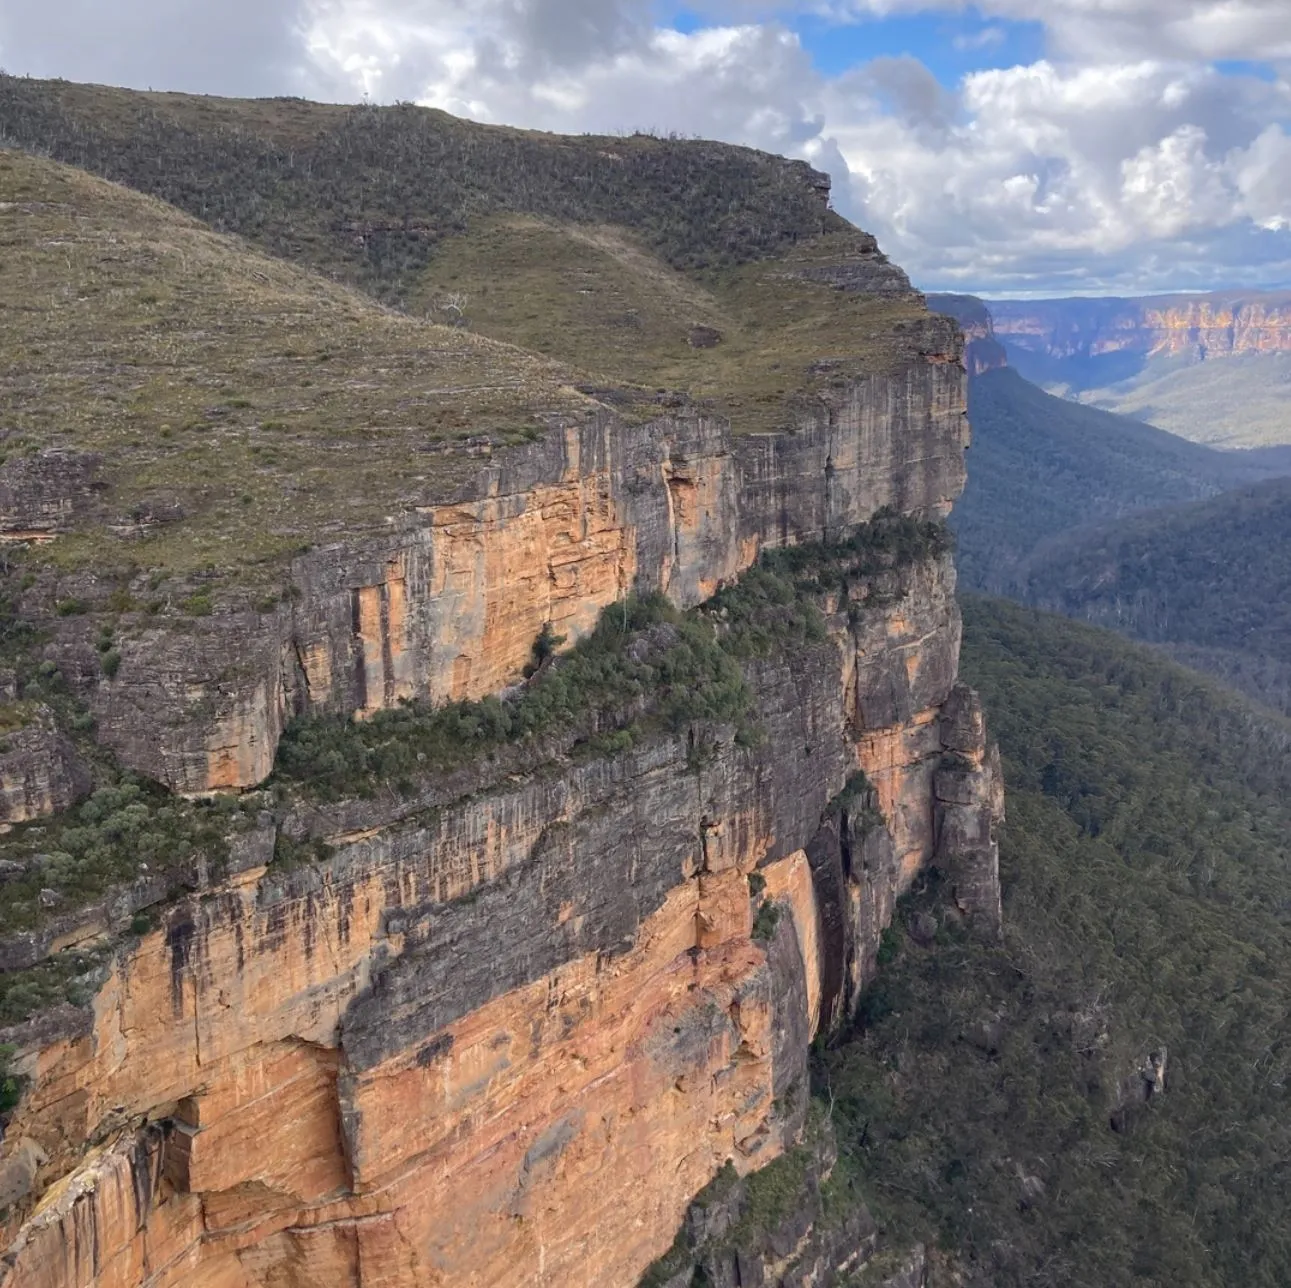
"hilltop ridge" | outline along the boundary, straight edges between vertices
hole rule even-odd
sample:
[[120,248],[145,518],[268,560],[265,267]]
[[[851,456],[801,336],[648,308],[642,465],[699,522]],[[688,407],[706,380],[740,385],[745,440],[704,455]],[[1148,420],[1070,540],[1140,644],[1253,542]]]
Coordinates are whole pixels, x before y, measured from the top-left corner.
[[[896,898],[930,864],[949,873],[974,934],[998,933],[999,768],[976,697],[957,682],[960,621],[945,517],[965,483],[963,340],[862,233],[829,212],[822,177],[801,164],[699,141],[563,139],[471,125],[420,110],[232,102],[0,80],[0,192],[14,377],[0,391],[15,429],[0,467],[0,1025],[0,1280],[9,1288],[330,1288],[630,1284],[667,1249],[697,1192],[738,1172],[774,1189],[776,1158],[827,1170],[830,1143],[807,1123],[811,1038],[841,1029],[875,970]],[[799,1210],[792,1244],[805,1274],[850,1275],[877,1250],[862,1194],[845,1214]],[[740,1248],[771,1271],[781,1237],[750,1198],[762,1243]]]

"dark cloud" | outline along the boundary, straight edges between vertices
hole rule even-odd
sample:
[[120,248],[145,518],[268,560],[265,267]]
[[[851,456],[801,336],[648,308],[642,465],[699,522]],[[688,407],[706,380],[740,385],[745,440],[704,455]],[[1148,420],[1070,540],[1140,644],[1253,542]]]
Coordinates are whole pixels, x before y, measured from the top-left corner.
[[640,45],[649,28],[652,6],[645,0],[510,0],[500,10],[499,21],[523,56],[524,64],[548,68],[577,69],[595,60],[613,56]]
[[956,110],[956,97],[944,88],[924,64],[910,55],[877,57],[850,75],[845,83],[862,93],[875,99],[880,108],[908,125],[942,130],[950,125]]

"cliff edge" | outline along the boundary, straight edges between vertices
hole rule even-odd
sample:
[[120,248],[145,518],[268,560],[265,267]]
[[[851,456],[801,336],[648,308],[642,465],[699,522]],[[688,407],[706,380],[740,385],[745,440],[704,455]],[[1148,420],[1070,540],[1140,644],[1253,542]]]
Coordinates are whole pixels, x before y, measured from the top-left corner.
[[[591,376],[578,336],[539,355],[515,346],[517,318],[499,306],[478,329],[392,311],[289,260],[261,255],[152,199],[25,152],[0,153],[6,227],[30,282],[62,276],[57,308],[38,295],[18,322],[22,379],[51,391],[22,410],[0,471],[0,528],[12,556],[4,606],[5,735],[0,1007],[6,1047],[0,1279],[9,1288],[199,1285],[203,1288],[634,1283],[671,1245],[695,1196],[719,1176],[749,1177],[783,1155],[829,1160],[808,1119],[807,1050],[813,1036],[846,1022],[873,973],[896,898],[930,864],[947,874],[960,915],[989,935],[998,931],[999,769],[974,694],[957,683],[960,625],[945,517],[964,482],[963,342],[860,233],[827,214],[821,175],[732,149],[720,157],[816,219],[710,270],[658,255],[654,229],[541,214],[541,236],[598,246],[653,328],[686,295],[685,326]],[[491,211],[426,271],[476,273],[488,246],[531,254],[534,212]],[[823,1283],[877,1251],[862,1209],[796,1279],[770,1254],[758,1261],[770,1282]],[[50,343],[85,344],[85,362],[51,367]],[[548,278],[560,310],[583,287]]]

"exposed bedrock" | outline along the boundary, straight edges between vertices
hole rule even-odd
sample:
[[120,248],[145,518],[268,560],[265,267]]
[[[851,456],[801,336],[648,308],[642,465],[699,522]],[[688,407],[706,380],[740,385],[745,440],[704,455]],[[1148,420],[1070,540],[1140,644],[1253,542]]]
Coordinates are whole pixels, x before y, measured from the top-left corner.
[[1291,348],[1291,308],[1284,294],[1228,292],[1196,297],[1175,296],[1122,300],[997,301],[989,305],[997,335],[1011,344],[1056,358],[1124,352],[1197,361],[1243,354],[1288,352]]
[[42,817],[70,806],[89,789],[89,775],[71,743],[53,728],[53,721],[37,708],[22,727],[5,732],[0,725],[0,825],[18,823]]
[[[267,846],[250,845],[223,883],[170,908],[162,925],[120,951],[80,1027],[11,1034],[30,1084],[8,1130],[0,1167],[20,1150],[0,1272],[5,1288],[412,1288],[424,1285],[631,1285],[671,1244],[691,1199],[728,1165],[738,1177],[761,1168],[799,1140],[806,1110],[806,1053],[812,1034],[847,1017],[874,968],[879,935],[901,890],[930,861],[952,873],[967,910],[992,930],[996,772],[975,701],[956,685],[959,621],[949,556],[926,556],[852,587],[849,601],[826,600],[827,640],[748,667],[764,741],[696,749],[686,735],[654,737],[611,759],[559,760],[528,773],[497,762],[433,800],[384,798],[300,810],[275,826],[332,844],[330,858],[299,867],[263,866]],[[873,1230],[858,1214],[852,1251],[831,1235],[818,1264],[856,1265],[873,1246]],[[744,539],[698,525],[693,539],[729,551]]]
[[591,628],[603,608],[633,591],[661,590],[682,606],[693,606],[751,563],[762,548],[837,536],[883,509],[943,517],[962,488],[967,437],[960,335],[950,320],[930,315],[909,342],[917,354],[898,372],[849,383],[799,408],[796,428],[777,434],[733,435],[725,421],[692,411],[628,425],[607,411],[578,426],[553,426],[540,441],[484,458],[469,485],[415,511],[393,516],[386,536],[311,550],[291,565],[289,597],[273,612],[225,611],[178,620],[129,613],[114,617],[119,666],[107,676],[95,650],[95,615],[56,619],[51,656],[88,697],[102,738],[130,766],[183,793],[253,786],[269,773],[282,730],[292,715],[310,710],[367,714],[409,698],[478,698],[517,680],[544,624],[572,639]]

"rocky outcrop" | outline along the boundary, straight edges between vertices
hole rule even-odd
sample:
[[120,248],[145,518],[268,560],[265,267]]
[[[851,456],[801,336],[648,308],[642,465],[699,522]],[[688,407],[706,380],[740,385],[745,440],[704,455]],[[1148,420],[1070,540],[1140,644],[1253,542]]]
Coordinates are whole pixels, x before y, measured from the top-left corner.
[[955,319],[963,331],[965,339],[964,364],[971,378],[1008,365],[1007,352],[996,336],[990,306],[976,297],[950,294],[931,294],[927,297],[930,308]]
[[434,700],[481,697],[517,680],[545,623],[572,640],[592,627],[602,609],[628,593],[661,590],[681,606],[694,605],[753,562],[760,549],[840,535],[884,508],[943,517],[964,483],[965,428],[959,334],[946,319],[931,318],[910,344],[920,353],[896,373],[854,382],[801,410],[794,432],[739,436],[724,421],[690,411],[665,414],[645,424],[625,424],[608,411],[579,425],[558,426],[537,443],[484,456],[469,482],[391,523],[388,536],[316,549],[294,559],[289,576],[292,593],[271,611],[219,611],[214,616],[156,617],[140,612],[113,613],[120,666],[107,676],[95,650],[96,613],[52,619],[51,657],[87,696],[103,739],[125,763],[183,793],[250,787],[268,775],[282,729],[294,713],[329,711],[366,715],[412,696]]
[[67,808],[90,789],[89,772],[69,740],[55,730],[48,714],[37,709],[31,713],[30,722],[8,732],[0,731],[0,826],[32,820]]
[[1198,296],[1167,296],[1136,299],[1079,299],[1040,301],[992,301],[989,306],[996,335],[1008,343],[1054,358],[1091,357],[1120,352],[1151,356],[1167,356],[1197,361],[1243,354],[1291,352],[1291,299],[1284,293],[1228,292]]
[[934,778],[936,856],[952,883],[952,897],[959,908],[980,928],[998,935],[1002,920],[999,879],[997,827],[1004,819],[1003,777],[997,748],[988,744],[981,701],[973,690],[958,684],[941,711],[941,739],[945,754]]
[[[96,515],[105,485],[101,477],[102,459],[98,454],[61,449],[53,449],[31,453],[6,453],[0,457],[0,542],[44,542],[70,530],[74,523]],[[5,436],[0,433],[0,447],[4,446]]]
[[[706,601],[770,549],[826,542],[840,561],[819,570],[812,630],[741,657],[751,724],[636,725],[615,747],[540,734],[337,801],[281,781],[241,802],[165,804],[239,822],[218,861],[194,846],[86,908],[35,909],[0,945],[0,968],[73,979],[61,1002],[1,1034],[17,1099],[0,1144],[0,1283],[9,1288],[438,1288],[630,1285],[670,1247],[696,1195],[722,1176],[726,1215],[711,1207],[692,1261],[718,1282],[832,1283],[868,1262],[878,1235],[858,1195],[831,1212],[832,1148],[808,1112],[808,1044],[853,1015],[900,895],[929,864],[945,869],[963,914],[990,934],[998,928],[999,774],[975,699],[957,684],[960,626],[952,558],[928,532],[871,560],[851,538],[881,511],[942,520],[963,487],[966,438],[961,336],[948,318],[903,320],[868,377],[845,380],[822,354],[822,393],[800,396],[782,433],[747,434],[675,396],[629,420],[611,397],[578,420],[552,414],[541,437],[505,449],[472,439],[470,454],[378,526],[294,556],[277,600],[237,589],[148,600],[149,574],[129,567],[67,575],[41,563],[20,605],[46,632],[26,674],[61,675],[122,763],[182,794],[236,791],[262,782],[293,715],[372,716],[405,700],[479,699],[518,680],[539,637],[577,639],[631,592],[661,592],[682,608]],[[89,467],[48,457],[14,466],[2,524],[30,541],[114,518]],[[909,281],[861,234],[840,262],[803,263],[799,275],[844,290],[908,297]],[[765,1208],[766,1166],[783,1157],[801,1184],[751,1242],[729,1236]],[[161,495],[115,524],[132,538],[168,520]],[[922,1282],[923,1253],[896,1248],[892,1283]]]
[[[879,1243],[879,1232],[860,1195],[849,1192],[833,1175],[838,1153],[830,1121],[823,1117],[809,1123],[802,1141],[759,1172],[741,1178],[733,1167],[725,1167],[689,1206],[674,1245],[641,1279],[641,1288],[689,1288],[695,1283],[727,1288],[764,1285],[768,1288],[824,1288],[848,1281],[871,1261]],[[886,1276],[873,1282],[877,1285],[890,1283]],[[835,1192],[826,1198],[831,1183]]]
[[[955,684],[959,623],[950,557],[930,553],[825,595],[826,640],[749,666],[764,742],[747,748],[726,737],[699,758],[686,735],[653,738],[612,759],[553,763],[528,770],[503,760],[418,795],[294,808],[261,824],[270,833],[326,840],[330,857],[303,867],[264,866],[268,845],[247,845],[226,879],[170,908],[163,923],[117,955],[82,1025],[55,1035],[14,1033],[29,1086],[8,1131],[49,1157],[5,1229],[9,1288],[220,1286],[631,1284],[671,1243],[691,1199],[725,1167],[746,1176],[795,1144],[805,1113],[807,1046],[814,1032],[851,1014],[899,891],[932,859],[954,867],[961,834],[979,848],[962,860],[977,872],[991,833],[949,826],[936,790],[948,747],[991,775],[977,709]],[[787,1253],[819,1277],[865,1252],[873,1233],[860,1210],[828,1246],[795,1241]]]
[[908,296],[913,289],[906,273],[882,254],[875,239],[870,234],[858,233],[853,236],[850,250],[845,254],[832,257],[829,263],[798,268],[787,275],[799,280],[831,286],[835,289],[857,291],[880,296]]

